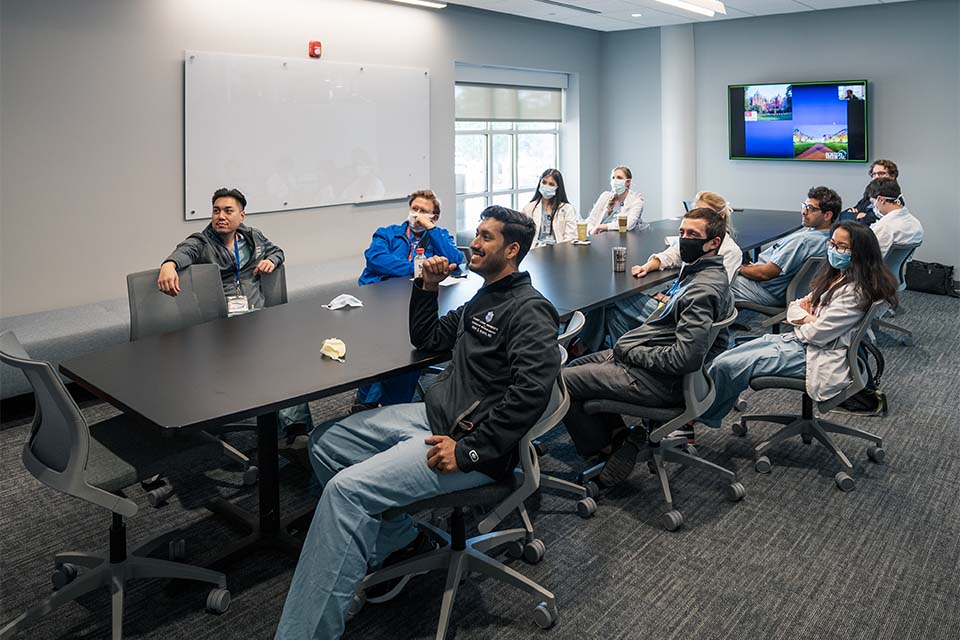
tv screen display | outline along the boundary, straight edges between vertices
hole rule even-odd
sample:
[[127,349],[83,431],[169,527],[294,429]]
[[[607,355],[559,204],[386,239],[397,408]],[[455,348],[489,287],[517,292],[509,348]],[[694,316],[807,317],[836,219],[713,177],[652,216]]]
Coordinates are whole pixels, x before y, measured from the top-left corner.
[[867,162],[867,83],[864,79],[847,81],[738,85],[728,86],[730,120],[729,135],[731,159],[788,160],[827,162]]

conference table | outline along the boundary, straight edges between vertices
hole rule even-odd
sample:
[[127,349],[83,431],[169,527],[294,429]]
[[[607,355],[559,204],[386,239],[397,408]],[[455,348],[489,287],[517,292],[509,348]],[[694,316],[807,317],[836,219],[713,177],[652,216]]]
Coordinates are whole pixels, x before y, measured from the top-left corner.
[[[264,545],[299,555],[299,543],[281,521],[277,435],[277,410],[335,394],[376,380],[445,361],[450,354],[415,351],[409,343],[408,316],[411,281],[399,278],[360,287],[346,287],[342,293],[350,293],[363,300],[363,307],[332,310],[322,307],[324,300],[294,302],[127,343],[61,362],[60,371],[85,389],[142,422],[167,430],[200,429],[253,417],[257,418],[258,513],[252,514],[222,500],[215,510],[248,527],[251,532],[223,551],[223,558]],[[666,236],[678,235],[679,218],[654,222],[643,232],[607,232],[590,237],[591,245],[576,246],[569,243],[532,249],[520,267],[530,273],[533,285],[555,304],[562,318],[674,280],[677,271],[666,270],[635,279],[629,273],[629,265],[643,263],[651,254],[664,250]],[[738,245],[749,252],[800,228],[800,212],[745,210],[734,215]],[[474,273],[440,289],[439,302],[442,313],[466,303],[482,285],[482,279]],[[339,338],[347,344],[344,363],[321,356],[321,346],[325,338]],[[627,272],[613,273],[611,253],[615,245],[627,248]]]

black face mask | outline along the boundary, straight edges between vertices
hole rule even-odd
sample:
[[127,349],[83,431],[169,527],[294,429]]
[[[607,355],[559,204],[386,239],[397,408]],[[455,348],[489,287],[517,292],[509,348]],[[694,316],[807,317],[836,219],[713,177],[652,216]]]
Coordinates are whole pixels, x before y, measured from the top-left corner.
[[679,244],[680,256],[684,263],[690,264],[701,258],[704,254],[708,252],[703,249],[703,245],[710,241],[693,238],[679,238]]

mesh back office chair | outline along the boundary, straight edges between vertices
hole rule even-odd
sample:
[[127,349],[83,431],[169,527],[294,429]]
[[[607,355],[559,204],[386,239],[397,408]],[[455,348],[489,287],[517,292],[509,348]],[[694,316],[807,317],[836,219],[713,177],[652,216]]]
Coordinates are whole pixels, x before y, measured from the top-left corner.
[[[845,492],[856,488],[852,477],[853,465],[828,434],[835,433],[867,440],[873,443],[867,450],[868,457],[875,462],[882,462],[885,456],[882,438],[861,430],[833,423],[816,417],[814,413],[814,400],[806,393],[805,379],[780,376],[761,376],[751,380],[750,385],[753,390],[774,389],[788,389],[802,392],[801,415],[755,415],[743,416],[733,427],[733,432],[741,437],[747,434],[749,422],[769,422],[786,426],[770,438],[755,447],[755,470],[767,474],[772,466],[766,453],[773,445],[795,435],[800,435],[805,444],[810,444],[815,438],[838,459],[844,469],[835,475],[836,485]],[[851,381],[841,392],[829,400],[817,403],[819,413],[826,413],[863,389],[867,381],[863,363],[858,358],[859,346],[874,319],[886,306],[884,302],[878,301],[868,310],[856,331],[847,352],[847,360],[851,373]]]
[[[364,589],[396,578],[438,570],[446,570],[447,575],[436,636],[437,640],[445,639],[460,581],[475,572],[517,588],[538,597],[541,601],[534,610],[534,621],[542,628],[549,628],[556,622],[558,614],[554,595],[538,584],[488,555],[495,548],[508,544],[518,544],[529,536],[526,528],[493,531],[513,510],[523,510],[523,503],[538,490],[540,479],[539,461],[532,443],[559,423],[569,407],[569,398],[561,376],[557,376],[547,408],[540,419],[520,440],[519,447],[521,473],[517,477],[521,479],[518,487],[512,478],[502,482],[439,496],[386,512],[383,516],[390,517],[402,513],[414,514],[424,510],[453,508],[449,520],[449,534],[427,523],[419,524],[447,544],[443,547],[368,575],[363,581],[350,613],[355,616],[365,602]],[[493,506],[477,526],[479,535],[467,539],[463,509],[475,506]],[[565,350],[560,346],[562,361],[566,358]]]
[[[128,301],[130,312],[130,340],[135,341],[151,336],[178,330],[197,324],[227,317],[227,308],[219,268],[212,264],[196,264],[179,271],[180,294],[173,298],[161,292],[157,286],[159,271],[155,269],[129,274],[127,278]],[[258,477],[258,468],[251,464],[249,457],[228,443],[204,430],[201,435],[208,440],[216,442],[228,458],[241,464],[243,468],[243,482],[247,485],[255,484]],[[278,278],[273,278],[268,289],[263,291],[265,296],[269,293],[276,300],[287,297],[285,282],[281,266],[274,273],[281,272]],[[151,503],[161,504],[172,492],[172,487],[165,486],[149,491]],[[256,429],[253,425],[240,427],[246,429]]]
[[[7,640],[46,614],[103,586],[109,586],[112,594],[112,638],[121,639],[124,598],[127,582],[134,579],[153,578],[176,578],[196,580],[217,585],[208,595],[207,608],[220,614],[228,609],[230,598],[224,574],[181,563],[144,557],[168,537],[163,535],[127,555],[125,520],[137,514],[137,504],[122,495],[121,490],[150,476],[183,452],[181,444],[146,428],[133,427],[122,415],[89,427],[76,404],[49,362],[31,360],[13,333],[0,333],[0,361],[21,370],[27,378],[35,395],[37,406],[29,437],[23,447],[22,460],[29,473],[46,486],[110,511],[112,515],[108,551],[59,553],[55,557],[54,585],[57,591],[0,629],[0,639]],[[183,551],[171,546],[171,556],[181,556]],[[89,569],[80,574],[78,566]]]
[[[898,293],[906,289],[906,266],[922,242],[900,245],[896,244],[892,245],[884,259],[886,265],[898,282]],[[914,334],[910,331],[895,324],[881,319],[882,314],[874,319],[873,330],[887,329],[899,333],[903,336],[900,340],[903,345],[913,345],[915,341]],[[903,309],[902,305],[897,307],[897,312],[902,313]]]
[[691,211],[694,207],[694,201],[692,200],[685,200],[681,201],[683,202],[684,211],[687,212]]
[[[807,295],[810,291],[812,281],[825,259],[824,257],[811,257],[802,265],[788,285],[785,296],[787,303]],[[786,321],[786,307],[772,306],[763,305],[747,301],[737,301],[735,305],[738,310],[748,310],[760,313],[770,317],[759,325],[762,329],[771,328],[773,333],[780,333],[780,324]]]
[[[698,370],[682,376],[683,406],[668,408],[656,408],[609,400],[589,400],[583,404],[587,413],[615,413],[649,419],[651,423],[660,425],[648,432],[646,446],[640,449],[638,460],[647,462],[649,470],[659,478],[667,509],[660,520],[665,529],[672,531],[683,525],[683,515],[675,508],[665,466],[666,461],[701,469],[719,476],[728,483],[725,492],[728,499],[735,502],[745,497],[745,488],[737,480],[736,473],[699,457],[695,448],[687,444],[686,438],[667,438],[669,434],[702,415],[712,405],[715,395],[714,383],[706,371],[707,367],[705,361]],[[598,476],[604,465],[602,462],[579,475],[584,487],[593,494],[581,498],[577,506],[578,514],[586,518],[595,511],[597,486],[591,481]],[[729,316],[712,325],[708,339],[710,345],[715,342],[721,331],[732,325],[738,315],[734,309]]]

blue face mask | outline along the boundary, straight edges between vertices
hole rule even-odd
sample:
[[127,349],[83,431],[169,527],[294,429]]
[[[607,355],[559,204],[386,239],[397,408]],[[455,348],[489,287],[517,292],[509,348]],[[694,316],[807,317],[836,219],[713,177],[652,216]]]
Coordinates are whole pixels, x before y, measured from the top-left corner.
[[841,271],[845,271],[849,268],[851,261],[851,253],[842,253],[832,248],[828,248],[828,261],[832,267]]

